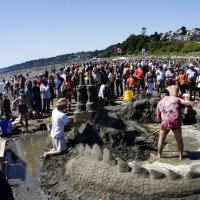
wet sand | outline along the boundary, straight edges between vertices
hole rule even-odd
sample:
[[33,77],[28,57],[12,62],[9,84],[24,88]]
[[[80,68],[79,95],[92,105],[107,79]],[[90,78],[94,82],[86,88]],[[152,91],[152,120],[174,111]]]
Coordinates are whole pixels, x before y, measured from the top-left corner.
[[[44,162],[40,160],[40,157],[45,150],[49,148],[49,133],[46,131],[39,131],[38,127],[41,122],[35,120],[31,120],[31,133],[23,135],[14,135],[7,139],[7,143],[5,156],[9,163],[8,172],[9,183],[10,183],[15,199],[23,200],[28,199],[34,199],[38,200],[45,199],[85,199],[98,200],[102,198],[101,194],[94,194],[91,190],[91,194],[81,193],[77,193],[71,190],[71,188],[65,184],[65,178],[63,175],[65,171],[65,163],[71,158],[76,157],[76,152],[72,151],[70,153],[52,157],[48,160]],[[161,168],[168,167],[176,170],[185,172],[197,164],[200,164],[200,144],[198,134],[200,130],[199,123],[196,126],[190,125],[183,126],[183,133],[185,144],[185,159],[182,161],[178,161],[175,142],[172,134],[169,135],[167,144],[163,153],[164,157],[160,160],[157,159],[155,151],[151,151],[150,157],[139,160],[145,167],[150,163]],[[116,195],[109,199],[120,199],[121,197]],[[116,147],[116,154],[120,155],[120,151]],[[200,110],[199,105],[197,105],[198,115]],[[121,156],[127,153],[122,151],[121,152]],[[157,129],[154,125],[152,129]],[[127,158],[127,162],[132,160]],[[144,161],[148,158],[148,163]],[[43,121],[46,123],[45,118]]]
[[[200,128],[197,123],[196,125],[183,125],[183,136],[185,145],[185,149],[184,153],[185,157],[182,161],[179,161],[176,146],[173,135],[170,133],[167,139],[167,143],[163,152],[163,158],[158,159],[156,155],[156,149],[147,150],[149,157],[148,156],[144,158],[144,150],[140,152],[140,148],[135,147],[135,151],[131,148],[128,147],[116,146],[116,152],[114,147],[112,150],[113,155],[121,157],[125,160],[130,161],[135,161],[144,166],[148,169],[159,169],[164,171],[168,169],[172,169],[178,172],[182,175],[184,175],[192,169],[200,165],[200,142],[199,136]],[[80,199],[84,200],[89,199],[94,199],[98,200],[105,197],[107,199],[125,199],[129,200],[136,199],[156,199],[147,196],[139,198],[138,196],[129,198],[129,197],[125,195],[123,196],[116,194],[113,190],[112,194],[107,194],[105,190],[97,193],[93,191],[88,189],[87,192],[83,190],[76,191],[71,188],[70,185],[67,185],[65,175],[65,165],[62,164],[67,162],[71,159],[77,156],[77,151],[72,149],[69,154],[53,157],[52,157],[43,163],[41,170],[41,186],[44,191],[50,198],[63,199]],[[184,200],[188,199],[195,200],[199,198],[200,194],[193,194],[187,197],[175,198],[178,199]],[[153,131],[159,129],[159,124],[149,125],[145,126]],[[200,110],[200,105],[198,103],[195,108],[196,109],[198,114]],[[198,123],[200,122],[199,114],[197,117]],[[144,143],[140,144],[144,147]],[[115,106],[114,110],[117,110]],[[91,130],[89,134],[92,134]],[[175,199],[174,197],[169,199]]]

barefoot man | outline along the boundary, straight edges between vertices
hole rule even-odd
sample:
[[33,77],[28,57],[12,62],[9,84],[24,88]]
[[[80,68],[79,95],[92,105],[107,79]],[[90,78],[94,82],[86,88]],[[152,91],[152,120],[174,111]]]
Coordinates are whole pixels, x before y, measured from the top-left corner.
[[61,153],[62,152],[67,150],[66,142],[64,136],[64,129],[65,125],[69,122],[69,118],[68,117],[63,111],[67,109],[68,103],[66,99],[64,98],[60,98],[57,103],[57,107],[53,110],[52,115],[52,127],[50,136],[51,136],[53,148],[49,151],[44,153],[45,154],[41,157],[44,159],[45,159],[51,155],[57,155]]
[[182,160],[183,158],[183,154],[184,146],[182,138],[181,119],[181,108],[184,107],[189,106],[186,102],[179,98],[174,96],[169,96],[169,91],[166,89],[162,89],[160,93],[161,93],[161,99],[158,103],[156,113],[157,111],[157,117],[160,119],[161,123],[159,139],[158,144],[158,156],[160,159],[163,150],[165,141],[168,134],[170,130],[172,130],[174,134],[176,140],[179,153],[179,159]]

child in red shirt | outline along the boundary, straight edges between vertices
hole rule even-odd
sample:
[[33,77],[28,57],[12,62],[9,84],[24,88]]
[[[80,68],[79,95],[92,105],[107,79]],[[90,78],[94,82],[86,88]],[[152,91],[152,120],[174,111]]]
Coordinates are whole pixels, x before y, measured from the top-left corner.
[[176,78],[176,80],[177,80],[179,84],[177,85],[179,85],[179,89],[180,89],[182,96],[185,92],[186,95],[186,89],[187,79],[186,74],[185,74],[183,69],[181,69],[179,74]]
[[135,89],[135,78],[134,80],[133,74],[130,74],[129,78],[127,80],[127,84],[129,89],[134,91]]

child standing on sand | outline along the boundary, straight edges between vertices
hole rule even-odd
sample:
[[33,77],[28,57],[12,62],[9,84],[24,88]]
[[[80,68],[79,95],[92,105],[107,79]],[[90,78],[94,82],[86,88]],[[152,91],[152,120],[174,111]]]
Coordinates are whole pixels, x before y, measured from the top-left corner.
[[179,75],[176,77],[176,79],[178,82],[179,87],[181,94],[181,95],[186,94],[186,90],[187,78],[185,73],[183,69],[180,69]]
[[128,79],[127,80],[128,89],[131,90],[135,91],[135,80],[132,73],[130,73],[130,75]]
[[11,113],[10,100],[8,98],[8,94],[6,93],[3,94],[2,106],[3,112],[6,118],[9,119],[11,118]]

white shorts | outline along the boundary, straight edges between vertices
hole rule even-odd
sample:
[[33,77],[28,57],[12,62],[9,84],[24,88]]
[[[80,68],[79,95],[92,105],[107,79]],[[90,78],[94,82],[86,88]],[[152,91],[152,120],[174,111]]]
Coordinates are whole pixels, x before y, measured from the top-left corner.
[[66,150],[67,148],[66,142],[65,139],[61,138],[63,139],[58,138],[60,139],[56,139],[52,138],[52,142],[53,148],[60,151],[61,152]]

